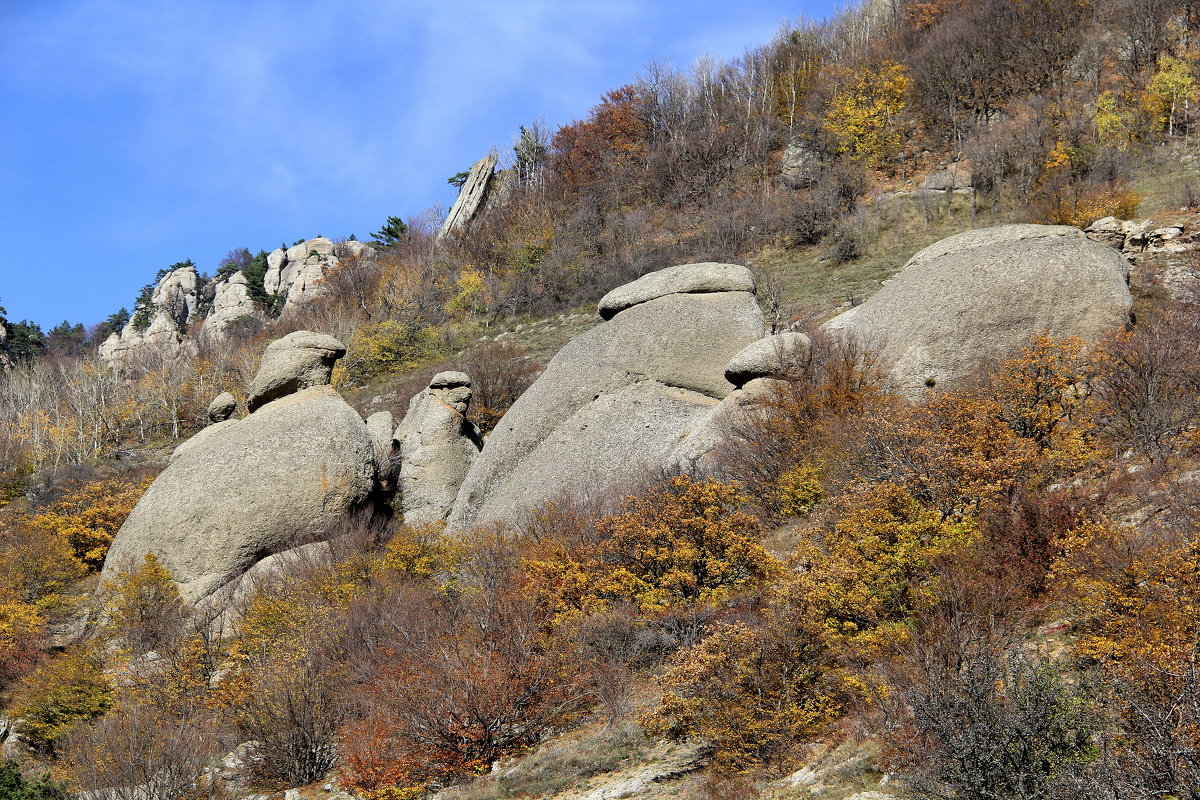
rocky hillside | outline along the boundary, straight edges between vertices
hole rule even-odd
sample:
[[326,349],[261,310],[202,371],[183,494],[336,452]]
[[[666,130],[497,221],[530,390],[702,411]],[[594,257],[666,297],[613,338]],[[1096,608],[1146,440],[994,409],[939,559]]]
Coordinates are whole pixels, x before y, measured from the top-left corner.
[[489,798],[1107,798],[1189,797],[1200,783],[1196,517],[1200,416],[1200,230],[1191,137],[1194,8],[1179,2],[953,1],[863,4],[826,23],[793,25],[742,58],[688,74],[655,67],[569,125],[522,127],[512,150],[474,163],[447,218],[387,222],[370,245],[317,237],[269,252],[234,249],[210,277],[189,261],[162,270],[134,305],[91,334],[65,323],[46,334],[27,323],[0,324],[0,741],[25,792],[92,796],[485,800]]

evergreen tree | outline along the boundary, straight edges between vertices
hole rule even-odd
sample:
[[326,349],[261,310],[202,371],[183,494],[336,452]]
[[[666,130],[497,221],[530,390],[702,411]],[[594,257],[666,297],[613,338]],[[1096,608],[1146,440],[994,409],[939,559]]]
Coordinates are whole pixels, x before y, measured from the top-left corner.
[[371,234],[373,240],[376,245],[383,248],[393,247],[400,242],[406,240],[408,236],[408,226],[402,219],[390,215],[380,230]]

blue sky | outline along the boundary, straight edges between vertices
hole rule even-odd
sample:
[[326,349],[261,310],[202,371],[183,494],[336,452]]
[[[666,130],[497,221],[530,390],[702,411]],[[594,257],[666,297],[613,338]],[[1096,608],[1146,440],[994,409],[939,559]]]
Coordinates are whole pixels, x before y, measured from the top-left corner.
[[0,234],[9,245],[0,265],[0,301],[12,319],[29,318],[47,327],[65,319],[94,323],[130,301],[159,268],[190,257],[209,274],[231,247],[267,248],[316,234],[364,238],[390,215],[408,217],[454,200],[445,180],[493,148],[508,149],[519,126],[541,117],[551,128],[586,114],[604,92],[629,81],[652,59],[686,67],[705,54],[727,59],[769,40],[785,20],[831,14],[833,0],[757,1],[538,0],[441,2],[434,0],[242,0],[0,0],[0,103],[5,121],[0,127]]

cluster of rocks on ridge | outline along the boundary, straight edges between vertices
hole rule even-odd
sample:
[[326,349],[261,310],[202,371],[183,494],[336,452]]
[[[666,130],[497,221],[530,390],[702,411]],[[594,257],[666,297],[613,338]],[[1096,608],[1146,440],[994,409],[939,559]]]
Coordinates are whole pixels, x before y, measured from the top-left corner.
[[[245,273],[238,271],[206,285],[194,266],[184,266],[168,272],[157,282],[147,312],[148,324],[140,330],[133,319],[99,346],[100,358],[109,363],[122,363],[150,344],[159,353],[174,356],[195,346],[187,334],[199,321],[204,323],[198,335],[215,342],[223,341],[232,325],[248,320],[263,322],[267,318],[264,309],[252,298]],[[322,295],[324,276],[345,257],[368,257],[374,252],[368,245],[355,241],[336,243],[326,238],[317,237],[287,248],[278,248],[269,254],[263,288],[268,295],[278,295],[282,300],[280,312],[286,314]]]
[[[337,535],[354,516],[387,513],[399,469],[398,452],[405,452],[414,465],[422,462],[423,450],[435,453],[430,474],[409,474],[401,507],[415,519],[440,520],[449,512],[449,499],[442,499],[440,510],[432,484],[444,493],[462,479],[479,438],[464,419],[470,399],[469,380],[457,372],[438,375],[410,407],[410,413],[397,428],[387,411],[363,420],[330,385],[332,366],[346,350],[333,336],[299,330],[270,344],[246,399],[247,416],[233,419],[237,398],[223,392],[209,406],[210,425],[176,447],[169,464],[142,497],[114,539],[102,571],[106,577],[138,567],[146,553],[154,553],[178,583],[183,597],[190,602],[208,601],[220,607],[246,591],[245,577],[261,576],[281,555],[311,547]],[[461,455],[456,467],[443,456],[456,447]]]
[[[411,524],[446,523],[451,530],[517,522],[528,512],[555,499],[614,499],[647,476],[676,471],[704,473],[731,420],[813,356],[810,337],[793,330],[767,335],[750,270],[735,264],[701,263],[666,268],[613,290],[598,303],[600,322],[565,345],[484,442],[468,419],[471,377],[459,372],[440,373],[413,399],[398,426],[386,410],[363,420],[329,385],[331,367],[345,349],[331,337],[303,330],[270,344],[246,399],[247,417],[232,418],[238,398],[221,395],[210,406],[211,425],[182,444],[118,533],[105,565],[105,574],[127,568],[149,550],[157,554],[191,601],[234,596],[287,553],[314,553],[351,515],[396,509]],[[941,241],[916,254],[872,299],[823,326],[828,336],[853,336],[879,352],[897,388],[914,398],[1010,353],[1036,332],[1093,339],[1129,322],[1128,263],[1117,252],[1065,227],[1017,225],[970,231]]]

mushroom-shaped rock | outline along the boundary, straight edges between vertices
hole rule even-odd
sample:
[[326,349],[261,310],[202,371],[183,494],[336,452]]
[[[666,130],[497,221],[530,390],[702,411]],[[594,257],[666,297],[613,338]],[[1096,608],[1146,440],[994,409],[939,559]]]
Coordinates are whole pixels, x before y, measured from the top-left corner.
[[[456,530],[478,524],[515,521],[534,507],[561,496],[604,497],[669,464],[674,450],[734,388],[723,375],[730,358],[764,334],[762,317],[743,267],[743,280],[709,285],[742,287],[735,290],[698,291],[699,283],[676,282],[675,287],[690,285],[693,291],[669,292],[632,304],[620,303],[624,310],[568,343],[499,422],[465,480],[447,524]],[[676,268],[675,275],[688,274],[691,266]]]
[[470,378],[462,372],[445,372],[436,374],[426,389],[412,398],[406,414],[394,434],[400,461],[399,482],[400,504],[406,523],[418,525],[443,521],[448,516],[462,482],[480,450],[481,443],[477,432],[466,416],[471,396]]
[[345,346],[338,340],[328,335],[307,331],[296,331],[271,343],[264,353],[259,369],[252,382],[247,401],[248,409],[252,412],[269,402],[306,388],[330,384],[333,365],[346,351]]
[[959,233],[917,252],[896,276],[863,304],[827,322],[825,330],[851,334],[866,346],[878,350],[898,388],[910,397],[917,397],[929,387],[959,378],[996,359],[1008,356],[1036,333],[1093,340],[1128,323],[1132,302],[1127,282],[1129,264],[1117,251],[1088,239],[1080,229],[1065,226],[1008,225]]
[[209,427],[178,448],[174,460],[154,481],[115,537],[103,567],[106,579],[138,565],[147,552],[153,552],[171,573],[186,600],[196,602],[237,579],[256,562],[273,553],[321,539],[370,500],[376,476],[374,446],[361,417],[329,386],[312,386],[273,401],[240,420],[229,420]]
[[227,420],[233,415],[236,410],[237,405],[236,400],[232,394],[228,392],[222,392],[213,399],[208,406],[207,413],[210,422],[217,423]]
[[607,320],[624,310],[651,300],[673,294],[736,292],[755,292],[755,284],[753,276],[749,269],[740,265],[709,262],[676,266],[653,272],[611,291],[599,301],[598,310],[601,317]]
[[724,375],[729,382],[739,387],[757,378],[785,376],[801,367],[808,358],[811,351],[811,340],[803,333],[789,331],[766,337],[750,344],[732,358],[725,368]]

